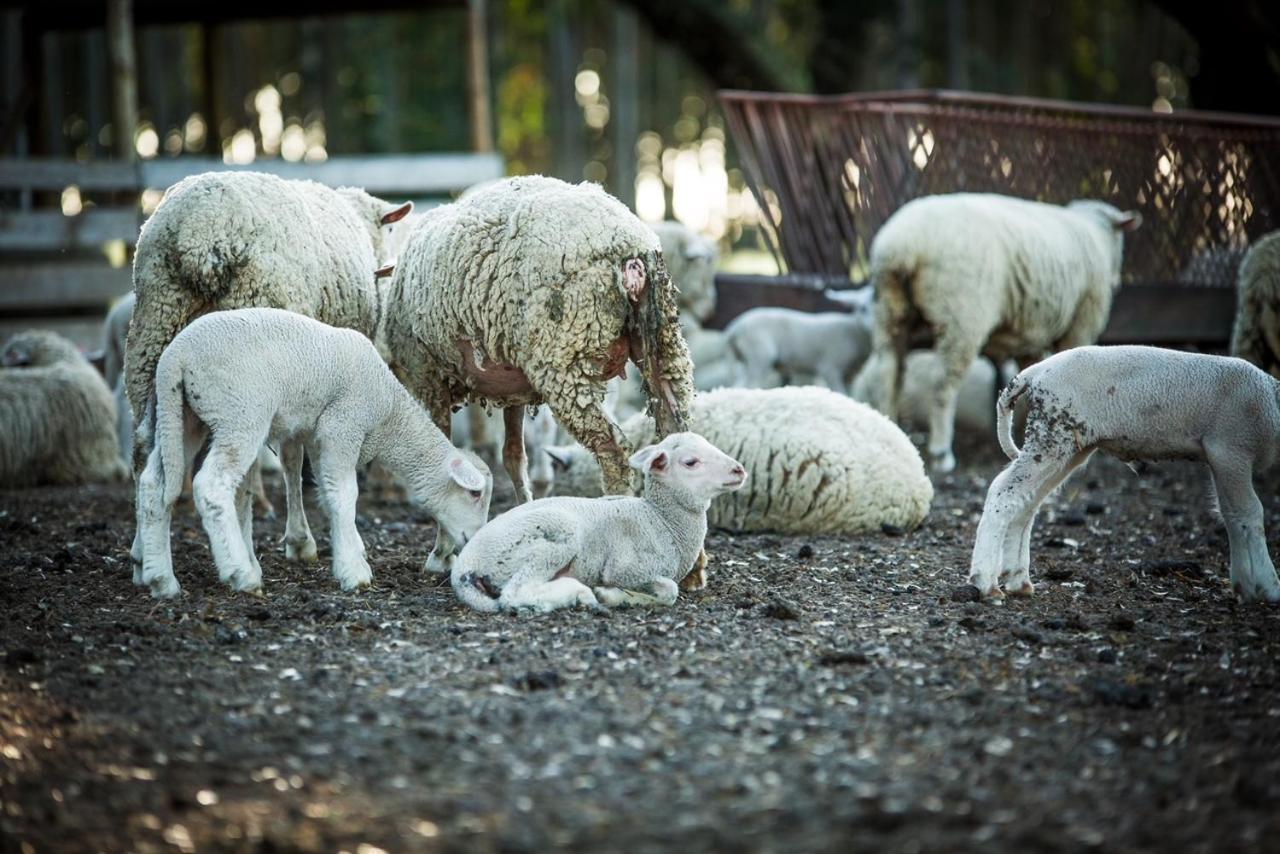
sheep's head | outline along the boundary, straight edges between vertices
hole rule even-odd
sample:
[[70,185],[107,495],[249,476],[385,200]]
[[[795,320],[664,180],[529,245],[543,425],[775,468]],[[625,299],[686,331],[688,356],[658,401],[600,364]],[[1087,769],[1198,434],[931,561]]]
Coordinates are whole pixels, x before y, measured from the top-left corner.
[[1067,209],[1100,219],[1109,234],[1112,251],[1112,260],[1115,279],[1113,287],[1119,287],[1123,253],[1124,234],[1138,229],[1144,221],[1141,213],[1135,210],[1123,211],[1108,203],[1096,200],[1077,200],[1068,204]]
[[683,494],[705,507],[714,497],[741,489],[747,479],[747,472],[739,462],[716,448],[702,436],[689,432],[671,434],[658,443],[641,449],[631,456],[630,465],[644,474],[646,492],[660,485]]
[[391,275],[395,261],[414,221],[410,216],[413,209],[413,202],[396,203],[385,201],[358,188],[341,188],[338,192],[351,205],[369,234],[377,264],[377,276],[382,277]]
[[5,368],[32,367],[41,367],[61,363],[77,363],[85,360],[71,341],[55,333],[43,330],[30,330],[13,336],[0,351],[0,365]]

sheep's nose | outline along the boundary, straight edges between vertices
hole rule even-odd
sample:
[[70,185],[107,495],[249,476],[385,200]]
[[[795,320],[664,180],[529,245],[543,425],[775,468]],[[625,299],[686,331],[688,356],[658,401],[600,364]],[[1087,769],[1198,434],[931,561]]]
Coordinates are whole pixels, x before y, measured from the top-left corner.
[[731,474],[735,476],[745,476],[746,472],[742,465],[739,464],[734,466],[730,471]]

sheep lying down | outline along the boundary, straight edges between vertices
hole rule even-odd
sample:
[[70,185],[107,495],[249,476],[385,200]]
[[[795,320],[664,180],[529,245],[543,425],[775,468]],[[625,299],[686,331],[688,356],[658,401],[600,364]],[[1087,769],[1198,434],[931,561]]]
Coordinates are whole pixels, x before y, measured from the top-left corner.
[[[1280,383],[1241,359],[1134,346],[1089,347],[1059,353],[1021,372],[999,398],[997,409],[999,441],[1012,462],[991,483],[974,544],[970,580],[985,597],[1002,597],[1001,583],[1009,594],[1031,595],[1029,542],[1034,518],[1041,503],[1067,476],[1100,449],[1126,461],[1184,459],[1207,461],[1229,539],[1231,585],[1244,600],[1280,601],[1280,583],[1266,547],[1263,508],[1251,483],[1254,472],[1272,465],[1280,452]],[[1024,398],[1028,405],[1026,440],[1019,450],[1011,436],[1012,407]]]
[[450,573],[453,590],[472,609],[489,612],[507,609],[546,611],[575,606],[672,605],[678,596],[677,582],[690,572],[702,548],[707,529],[707,511],[713,497],[741,488],[748,476],[743,466],[694,433],[676,433],[631,455],[630,465],[644,474],[643,497],[545,498],[521,505],[483,526],[463,549]]

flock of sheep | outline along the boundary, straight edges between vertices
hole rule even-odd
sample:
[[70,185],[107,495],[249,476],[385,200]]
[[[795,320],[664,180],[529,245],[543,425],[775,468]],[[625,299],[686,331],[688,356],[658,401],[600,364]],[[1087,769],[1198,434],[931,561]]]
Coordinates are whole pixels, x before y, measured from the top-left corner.
[[[1098,449],[1128,459],[1192,458],[1207,461],[1229,538],[1231,585],[1245,600],[1280,600],[1252,475],[1275,460],[1280,429],[1280,264],[1280,234],[1257,242],[1241,265],[1233,359],[1142,347],[1095,347],[1121,279],[1124,234],[1140,226],[1141,216],[1092,200],[1057,206],[991,195],[951,194],[910,201],[888,220],[870,245],[872,287],[831,295],[849,311],[811,314],[767,307],[747,311],[722,332],[701,328],[714,309],[716,246],[676,223],[650,228],[597,186],[534,176],[495,181],[423,214],[363,193],[247,172],[194,175],[171,188],[139,234],[132,291],[104,323],[104,378],[70,343],[46,331],[18,334],[0,352],[0,480],[15,486],[135,478],[134,581],[162,599],[181,591],[171,560],[170,516],[188,481],[221,579],[236,590],[256,591],[263,583],[252,534],[254,506],[268,507],[260,471],[278,457],[285,487],[287,559],[318,560],[303,504],[304,460],[329,523],[334,576],[346,591],[369,584],[373,576],[355,523],[358,476],[393,478],[439,522],[426,572],[448,576],[459,600],[480,611],[667,604],[705,583],[707,524],[739,532],[853,534],[918,526],[928,514],[934,491],[921,456],[895,422],[899,417],[927,425],[929,468],[937,475],[954,469],[954,425],[996,434],[1011,463],[991,484],[974,546],[970,580],[985,598],[1031,593],[1029,536],[1039,504]],[[497,434],[518,507],[488,521]],[[1014,407],[1026,414],[1023,448],[1013,440]],[[1022,368],[997,398],[999,380]]]

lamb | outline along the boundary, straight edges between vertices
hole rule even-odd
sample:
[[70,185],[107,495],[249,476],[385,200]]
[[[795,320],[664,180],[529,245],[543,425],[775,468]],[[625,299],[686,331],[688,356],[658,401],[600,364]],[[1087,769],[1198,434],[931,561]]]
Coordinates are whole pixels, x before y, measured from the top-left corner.
[[118,455],[115,431],[115,412],[112,395],[99,373],[68,340],[52,332],[32,330],[13,336],[0,351],[0,483],[8,487],[48,484],[65,485],[124,479],[127,473]]
[[1049,352],[1093,343],[1107,324],[1113,294],[1120,284],[1124,234],[1139,227],[1141,216],[1099,201],[1075,201],[1063,207],[996,195],[959,193],[915,199],[895,212],[874,237],[870,252],[871,275],[876,290],[874,346],[882,373],[880,410],[897,419],[903,360],[917,335],[930,339],[945,368],[932,400],[928,449],[931,470],[940,474],[954,470],[953,433],[957,390],[973,360],[982,354],[998,364],[1010,358],[1024,364]]
[[702,547],[707,529],[707,508],[714,497],[740,489],[748,477],[744,467],[695,433],[670,434],[661,443],[644,447],[631,456],[629,463],[644,474],[644,497],[545,498],[518,506],[482,528],[461,552],[451,572],[451,584],[460,601],[479,611],[492,612],[502,609],[554,610],[578,605],[592,607],[638,604],[670,606],[677,600],[679,580],[689,573]]
[[572,185],[550,178],[530,176],[499,181],[425,214],[406,243],[391,282],[383,336],[395,370],[444,430],[453,406],[472,399],[504,408],[504,462],[521,501],[531,500],[520,422],[525,406],[546,403],[557,421],[600,459],[609,493],[626,492],[631,486],[623,440],[602,410],[606,380],[622,373],[628,356],[641,367],[648,400],[664,435],[680,427],[692,396],[691,361],[677,324],[675,293],[667,276],[656,236],[618,201],[593,184]]
[[[995,410],[997,395],[1002,385],[995,366],[985,358],[978,358],[969,366],[958,390],[955,423],[962,429],[980,436],[995,437]],[[941,380],[944,365],[933,350],[917,350],[909,353],[905,360],[903,386],[899,396],[900,423],[914,429],[927,429],[929,422],[929,405],[933,390]],[[873,405],[883,397],[876,384],[883,378],[877,358],[873,355],[865,364],[850,388],[850,396],[859,401]],[[1017,372],[1011,361],[1003,368],[1009,378]]]
[[[393,204],[354,188],[332,189],[310,181],[289,181],[256,172],[212,172],[191,176],[172,186],[141,230],[134,262],[135,311],[125,353],[125,377],[135,425],[141,425],[161,352],[182,328],[199,316],[217,310],[253,307],[270,307],[290,310],[335,326],[352,328],[374,339],[381,309],[375,274],[390,272],[387,264],[396,245],[395,225],[411,211],[413,203]],[[136,475],[145,463],[151,447],[134,443],[133,466]]]
[[665,221],[649,225],[659,239],[669,275],[677,291],[677,305],[681,315],[701,324],[712,316],[716,304],[715,271],[719,254],[716,244],[678,221]]
[[[377,459],[401,476],[454,542],[465,543],[486,520],[493,483],[482,461],[453,447],[393,375],[369,340],[353,330],[335,328],[285,310],[259,308],[216,312],[197,319],[176,336],[159,359],[148,427],[157,442],[139,481],[137,504],[140,554],[134,580],[160,598],[174,597],[181,589],[173,573],[169,542],[170,515],[196,451],[210,437],[209,453],[194,480],[194,495],[221,579],[237,590],[259,590],[263,578],[254,548],[245,478],[264,441],[281,441],[287,469],[292,473],[305,445],[330,522],[334,575],[346,591],[369,584],[372,575],[356,525],[357,466]],[[309,532],[289,531],[285,538],[296,548],[303,539],[315,548]],[[291,493],[301,485],[290,477],[285,482]]]
[[[1197,459],[1207,461],[1229,538],[1231,586],[1246,600],[1280,601],[1280,582],[1266,548],[1263,508],[1253,488],[1252,475],[1276,461],[1280,439],[1280,383],[1244,360],[1137,346],[1087,347],[1061,352],[1021,372],[1000,396],[997,413],[1001,445],[1012,462],[992,481],[973,548],[970,581],[985,597],[1001,597],[1000,582],[1010,594],[1030,595],[1034,589],[1029,577],[1031,529],[1039,506],[1055,487],[1099,449],[1125,460]],[[1014,444],[1011,432],[1012,406],[1024,397],[1028,405],[1026,440],[1020,451]]]
[[[928,513],[934,492],[918,452],[900,429],[877,411],[827,389],[790,387],[770,390],[725,389],[696,396],[690,417],[691,428],[744,463],[751,478],[747,489],[713,500],[709,513],[710,524],[736,532],[774,531],[787,534],[859,534],[879,530],[886,525],[907,529],[916,527]],[[599,469],[581,448],[555,447],[548,449],[556,471],[553,495],[600,495]],[[639,414],[622,426],[629,440],[642,445],[652,437],[652,421]]]
[[863,304],[850,313],[838,312],[811,313],[784,308],[766,307],[751,309],[733,320],[724,332],[731,352],[742,369],[742,385],[757,388],[771,387],[782,382],[795,381],[796,377],[816,378],[835,391],[846,392],[871,351],[870,306]]
[[1249,250],[1240,265],[1237,282],[1238,305],[1231,342],[1231,353],[1250,362],[1273,376],[1280,377],[1280,230],[1262,237]]

